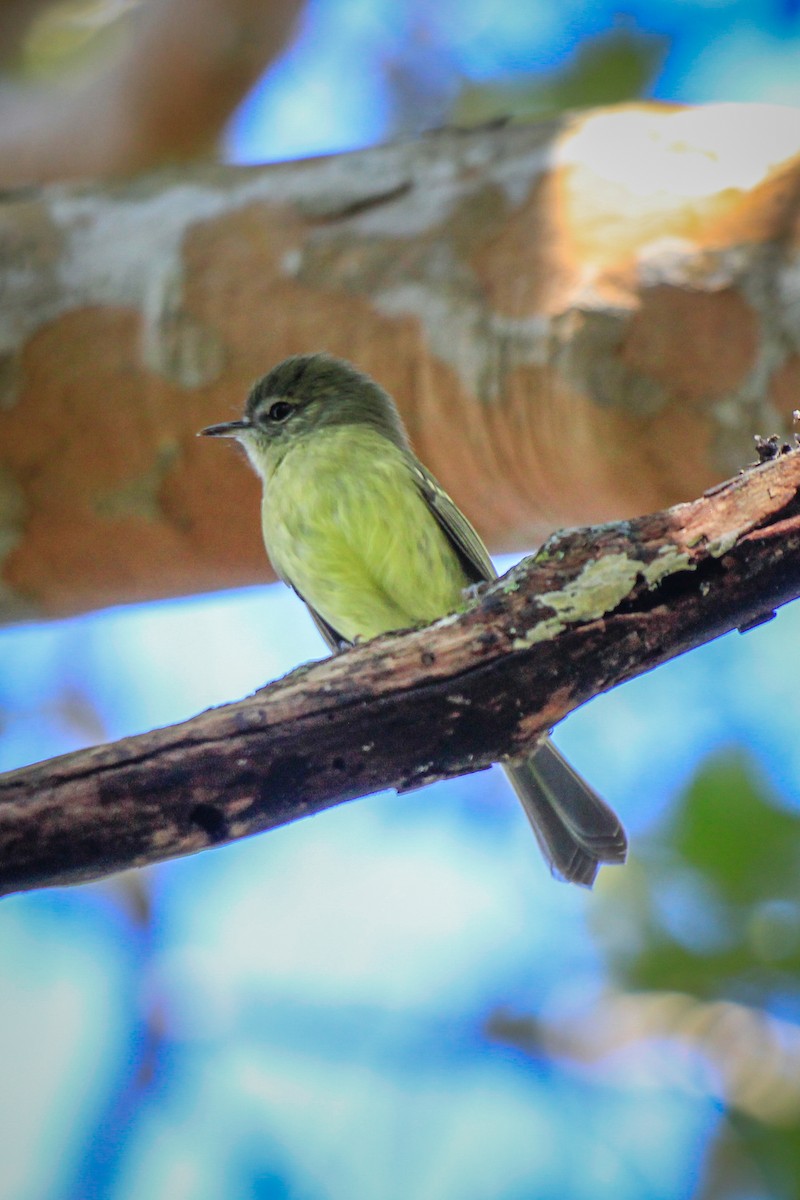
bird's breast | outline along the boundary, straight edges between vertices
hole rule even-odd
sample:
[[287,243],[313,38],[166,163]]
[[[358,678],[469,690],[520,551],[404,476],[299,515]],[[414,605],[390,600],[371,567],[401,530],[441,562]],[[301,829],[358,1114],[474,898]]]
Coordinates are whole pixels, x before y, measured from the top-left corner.
[[262,512],[264,541],[276,570],[344,639],[368,638],[389,630],[427,623],[459,606],[466,581],[459,559],[418,488],[402,451],[375,431],[345,428],[320,431],[291,449],[265,485]]

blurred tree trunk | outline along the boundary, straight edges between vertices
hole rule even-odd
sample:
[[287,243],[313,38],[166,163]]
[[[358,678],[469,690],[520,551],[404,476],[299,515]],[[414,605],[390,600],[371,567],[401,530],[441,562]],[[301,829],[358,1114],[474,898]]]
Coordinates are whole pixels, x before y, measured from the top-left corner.
[[800,310],[797,258],[800,112],[763,106],[719,106],[693,110],[634,104],[539,124],[442,131],[419,140],[325,159],[254,169],[200,165],[117,183],[65,185],[5,194],[0,211],[0,597],[7,617],[73,613],[109,604],[234,586],[269,578],[260,543],[256,482],[231,451],[193,438],[197,428],[238,413],[250,383],[287,353],[322,349],[353,359],[394,392],[420,455],[474,520],[494,550],[528,548],[557,525],[629,516],[695,495],[751,457],[752,434],[785,427],[800,392]]

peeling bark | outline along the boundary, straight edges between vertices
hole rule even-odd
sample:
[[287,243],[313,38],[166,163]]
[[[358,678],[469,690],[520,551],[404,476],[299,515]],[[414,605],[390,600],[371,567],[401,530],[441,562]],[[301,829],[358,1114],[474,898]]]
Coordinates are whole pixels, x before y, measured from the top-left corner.
[[194,439],[196,429],[238,413],[251,382],[287,354],[323,349],[358,362],[395,395],[421,456],[495,549],[528,549],[556,526],[628,516],[695,495],[743,461],[753,433],[775,428],[800,395],[800,289],[797,251],[800,112],[754,105],[684,109],[632,104],[531,125],[454,131],[347,155],[258,169],[201,166],[111,185],[59,186],[7,195],[0,204],[0,606],[8,618],[67,614],[112,604],[235,586],[268,578],[258,529],[256,481],[225,454]]
[[742,474],[694,502],[622,523],[569,531],[552,538],[541,550],[484,591],[469,610],[426,629],[383,637],[293,673],[242,700],[204,713],[187,722],[13,771],[0,778],[0,888],[3,892],[97,878],[110,872],[192,852],[270,828],[386,787],[406,789],[525,754],[540,736],[585,700],[725,632],[767,621],[777,607],[800,594],[800,452],[772,442],[761,448],[775,459]]

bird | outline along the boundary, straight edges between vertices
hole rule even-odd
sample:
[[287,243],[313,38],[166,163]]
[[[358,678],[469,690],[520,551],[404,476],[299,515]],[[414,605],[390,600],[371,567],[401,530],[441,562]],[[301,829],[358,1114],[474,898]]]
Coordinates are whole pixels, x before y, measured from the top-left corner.
[[[331,653],[387,632],[420,627],[461,608],[470,589],[497,577],[488,551],[472,524],[414,453],[394,400],[375,380],[345,360],[320,352],[290,356],[258,380],[250,390],[242,418],[204,427],[199,436],[234,438],[240,443],[262,483],[262,532],[266,550],[277,574],[302,599]],[[628,840],[619,818],[545,736],[525,760],[502,765],[529,820],[545,859],[555,877],[591,888],[601,864],[624,863]]]

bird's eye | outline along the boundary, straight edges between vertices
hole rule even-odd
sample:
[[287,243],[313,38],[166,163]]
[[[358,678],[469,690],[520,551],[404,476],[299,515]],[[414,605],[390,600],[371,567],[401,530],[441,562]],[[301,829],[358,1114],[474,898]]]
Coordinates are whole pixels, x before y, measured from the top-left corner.
[[270,421],[279,423],[284,421],[291,415],[294,410],[294,405],[284,400],[280,400],[273,403],[267,412],[267,416]]

